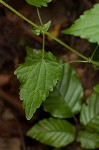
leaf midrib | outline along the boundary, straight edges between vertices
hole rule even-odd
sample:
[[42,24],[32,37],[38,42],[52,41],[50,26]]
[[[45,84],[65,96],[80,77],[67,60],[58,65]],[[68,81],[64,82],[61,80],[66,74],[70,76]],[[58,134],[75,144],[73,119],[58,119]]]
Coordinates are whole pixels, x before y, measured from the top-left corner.
[[39,133],[43,132],[48,133],[61,133],[70,134],[70,132],[66,131],[56,131],[48,130],[50,131],[43,130],[39,130],[41,131],[36,131],[34,132],[33,130],[33,133]]

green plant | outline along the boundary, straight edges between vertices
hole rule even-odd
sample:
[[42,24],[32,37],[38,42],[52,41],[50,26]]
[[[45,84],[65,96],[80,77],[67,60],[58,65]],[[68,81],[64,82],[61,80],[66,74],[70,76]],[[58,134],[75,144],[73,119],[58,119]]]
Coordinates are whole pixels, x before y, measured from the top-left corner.
[[[75,71],[71,67],[68,63],[61,62],[50,52],[45,52],[45,35],[49,36],[62,45],[82,58],[84,60],[77,60],[76,62],[90,63],[98,68],[99,66],[99,59],[97,59],[96,54],[98,50],[98,46],[97,44],[92,53],[91,57],[87,57],[83,55],[60,40],[50,33],[48,31],[51,25],[51,21],[45,24],[43,24],[38,8],[44,6],[48,6],[46,5],[53,0],[25,0],[31,5],[37,7],[37,12],[39,20],[41,25],[39,26],[25,17],[17,11],[2,0],[0,0],[1,3],[27,22],[33,26],[32,32],[38,36],[38,35],[42,34],[43,39],[42,50],[37,50],[30,48],[27,49],[27,56],[24,64],[22,64],[16,69],[15,74],[21,83],[20,92],[20,98],[23,102],[23,106],[25,109],[26,117],[29,121],[31,119],[37,108],[38,108],[42,105],[45,111],[49,112],[53,118],[45,119],[36,124],[33,128],[29,130],[27,134],[32,137],[46,144],[56,147],[60,147],[65,146],[69,144],[75,140],[75,137],[77,137],[77,141],[80,141],[82,146],[87,149],[92,149],[99,148],[99,89],[99,85],[95,86],[94,88],[96,92],[95,92],[88,98],[87,103],[82,104],[83,90],[80,81],[76,75]],[[67,34],[72,34],[87,39],[91,42],[99,44],[99,17],[98,12],[99,8],[99,4],[97,4],[91,10],[87,11],[68,29],[61,32]],[[68,122],[70,117],[77,122],[79,120],[74,116],[80,113],[80,124],[81,129],[77,130],[77,136],[76,133],[76,128],[72,124]],[[68,121],[64,120],[68,117]]]

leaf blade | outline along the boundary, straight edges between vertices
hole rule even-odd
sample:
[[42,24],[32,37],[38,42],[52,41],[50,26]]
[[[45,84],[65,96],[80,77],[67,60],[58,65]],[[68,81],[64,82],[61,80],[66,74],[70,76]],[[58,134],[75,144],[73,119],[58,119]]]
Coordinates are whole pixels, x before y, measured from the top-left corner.
[[85,130],[81,131],[80,131],[79,135],[78,133],[77,141],[80,142],[82,147],[88,149],[94,149],[99,148],[99,134],[97,133],[89,132]]
[[[51,63],[44,61],[46,60],[41,60],[37,61],[34,59],[33,61],[27,62],[23,64],[15,71],[15,75],[17,75],[17,77],[20,81],[22,85],[21,84],[20,93],[20,99],[23,100],[23,105],[25,109],[26,115],[26,117],[28,120],[32,118],[32,116],[35,112],[37,108],[39,108],[42,102],[43,101],[45,100],[49,93],[49,91],[52,91],[54,86],[56,85],[57,81],[59,78],[61,74],[61,65],[57,63],[54,64],[50,62]],[[36,56],[37,55],[33,56],[36,57]],[[31,62],[33,63],[30,63]]]
[[49,96],[46,100],[47,101],[43,102],[43,106],[44,110],[50,113],[51,113],[52,116],[60,118],[69,118],[76,114],[80,111],[82,102],[83,90],[80,81],[77,77],[75,71],[69,66],[71,65],[66,64],[63,68],[63,73],[61,78],[58,82],[57,86],[54,88],[53,92],[51,92]]
[[43,27],[43,31],[47,32],[49,29],[51,25],[51,21],[50,21],[45,24],[43,24],[42,29]]
[[48,118],[50,119],[46,119],[42,120],[29,130],[27,134],[29,136],[36,139],[45,144],[56,147],[59,148],[57,147],[62,147],[67,145],[73,141],[74,141],[75,137],[75,128],[68,122],[64,120],[55,119],[53,118]]
[[41,7],[42,6],[47,7],[47,3],[49,3],[53,0],[26,0],[27,3],[36,7]]
[[83,104],[80,116],[80,121],[82,125],[84,125],[85,128],[90,131],[94,131],[99,132],[99,95],[98,93],[94,93],[88,98],[87,103],[88,104]]
[[99,84],[97,84],[94,88],[94,89],[98,94],[99,92]]
[[[25,60],[25,63],[30,64],[35,62],[36,60],[36,62],[40,60],[42,60],[41,54],[42,56],[42,51],[41,50],[37,50],[29,47],[27,47],[27,56]],[[58,61],[54,55],[50,52],[44,52],[44,59],[45,61],[50,63],[50,62],[52,63],[56,63],[57,65]]]
[[76,36],[80,36],[81,38],[88,39],[90,42],[97,43],[99,44],[99,33],[98,35],[99,31],[99,14],[98,12],[99,8],[99,4],[96,4],[92,9],[85,12],[84,13],[84,14],[80,16],[80,18],[76,20],[74,24],[69,28],[62,31],[63,34],[70,34]]

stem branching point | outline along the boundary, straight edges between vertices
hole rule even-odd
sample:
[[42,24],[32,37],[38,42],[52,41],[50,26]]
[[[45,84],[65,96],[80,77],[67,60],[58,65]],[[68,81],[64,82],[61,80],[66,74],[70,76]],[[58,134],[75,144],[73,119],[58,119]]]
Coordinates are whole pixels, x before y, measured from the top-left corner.
[[[35,27],[40,30],[43,34],[43,48],[44,50],[45,39],[44,41],[45,37],[45,33],[47,35],[59,43],[63,46],[77,55],[86,61],[86,62],[91,63],[95,65],[98,65],[99,67],[99,63],[95,61],[92,60],[84,55],[80,53],[76,50],[71,47],[59,39],[57,38],[52,34],[43,30],[44,29],[40,26],[39,26],[30,20],[20,13],[10,6],[5,2],[2,0],[0,0],[1,3],[13,12],[18,16],[34,27]],[[42,22],[41,18],[39,18],[41,23],[42,23]],[[38,12],[39,14],[39,11]]]

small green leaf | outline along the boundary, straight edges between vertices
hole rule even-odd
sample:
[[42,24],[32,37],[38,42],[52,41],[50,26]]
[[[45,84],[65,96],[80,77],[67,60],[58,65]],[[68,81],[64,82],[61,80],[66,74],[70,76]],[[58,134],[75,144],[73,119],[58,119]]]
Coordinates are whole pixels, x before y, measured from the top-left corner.
[[99,94],[95,93],[94,93],[88,98],[87,103],[88,104],[83,104],[81,112],[80,119],[81,124],[85,126],[86,129],[90,131],[94,131],[99,132]]
[[48,31],[51,25],[51,21],[49,21],[49,22],[43,25],[42,27],[44,31]]
[[32,29],[33,34],[37,35],[38,37],[40,35],[41,31],[35,27],[35,28]]
[[76,114],[80,111],[82,103],[83,90],[81,85],[80,81],[76,75],[75,71],[71,68],[69,64],[65,64],[63,68],[62,76],[60,80],[59,80],[57,85],[54,89],[52,93],[51,91],[50,94],[46,101],[43,103],[43,107],[45,111],[50,112],[52,116],[60,118],[67,118],[71,117],[75,114]]
[[[40,59],[35,59],[39,56],[37,55],[36,55],[35,51],[32,53],[35,53],[33,61],[27,61],[23,64],[20,65],[15,72],[15,74],[20,81],[21,82],[20,93],[20,99],[23,100],[23,105],[25,109],[26,115],[26,117],[28,120],[31,119],[37,108],[39,108],[42,102],[43,101],[44,101],[49,94],[49,91],[52,91],[54,86],[56,85],[57,81],[57,79],[58,81],[61,74],[61,72],[62,66],[60,64],[52,62],[47,62],[46,60],[42,60],[42,56],[41,54]],[[50,57],[51,57],[52,53],[51,56],[49,53]],[[39,52],[40,54],[42,53],[40,52]],[[46,52],[45,53],[47,56]]]
[[39,7],[43,6],[46,7],[47,7],[47,3],[51,2],[53,0],[26,0],[27,3],[34,6]]
[[99,84],[97,84],[94,88],[94,89],[98,94],[99,92]]
[[[44,30],[42,31],[46,31],[46,33],[49,29],[51,25],[51,21],[47,22],[49,23],[43,24],[43,26],[39,26]],[[41,32],[38,28],[34,27],[32,30],[33,34],[37,35],[38,36],[39,36]]]
[[99,4],[94,5],[94,9],[93,7],[92,9],[85,12],[84,13],[84,14],[80,16],[80,18],[76,20],[74,24],[69,28],[64,30],[65,31],[61,31],[63,32],[61,33],[74,35],[76,36],[80,36],[81,38],[88,39],[90,42],[97,43],[99,44]]
[[64,120],[55,119],[53,118],[48,118],[50,119],[46,119],[42,120],[31,128],[28,132],[27,135],[45,144],[56,147],[56,148],[65,146],[69,144],[74,141],[75,137],[75,129],[73,125],[68,122]]
[[78,134],[77,141],[81,143],[81,146],[86,149],[93,149],[96,150],[94,149],[99,148],[99,134],[94,132],[93,134],[93,132],[89,132],[85,130],[86,131],[82,131]]

